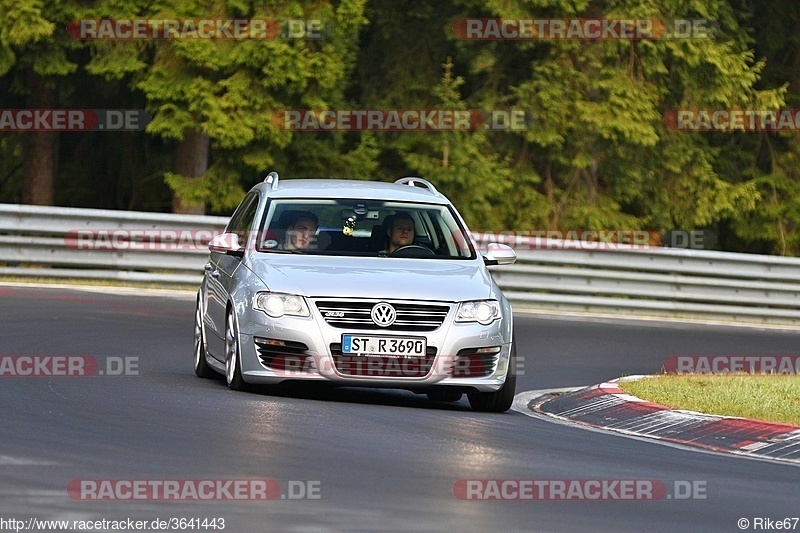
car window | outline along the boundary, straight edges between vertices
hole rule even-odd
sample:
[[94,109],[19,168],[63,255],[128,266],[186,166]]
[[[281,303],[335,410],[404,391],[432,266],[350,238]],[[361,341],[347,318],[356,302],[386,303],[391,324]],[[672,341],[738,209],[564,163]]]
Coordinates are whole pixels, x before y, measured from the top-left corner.
[[236,233],[239,238],[240,245],[244,246],[247,240],[248,234],[253,225],[253,223],[258,206],[258,195],[255,193],[249,193],[243,200],[237,208],[232,216],[226,229],[226,232]]
[[[268,203],[260,228],[257,249],[263,252],[297,252],[326,255],[387,256],[388,242],[388,229],[397,215],[409,216],[413,222],[413,246],[421,253],[407,256],[412,257],[436,259],[470,259],[476,256],[469,239],[454,214],[451,206],[446,205],[391,201],[343,199],[273,199]],[[301,219],[304,230],[309,225],[317,227],[312,237],[301,247],[294,247],[292,239],[296,231],[294,224]],[[405,227],[411,228],[411,221]]]

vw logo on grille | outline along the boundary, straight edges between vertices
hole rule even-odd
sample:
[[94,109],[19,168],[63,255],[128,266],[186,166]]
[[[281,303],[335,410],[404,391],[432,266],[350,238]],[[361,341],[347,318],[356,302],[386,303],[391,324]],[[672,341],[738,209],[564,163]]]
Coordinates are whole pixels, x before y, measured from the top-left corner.
[[397,316],[395,308],[392,305],[382,302],[377,304],[372,308],[371,317],[374,323],[379,326],[384,327],[391,326],[395,321]]

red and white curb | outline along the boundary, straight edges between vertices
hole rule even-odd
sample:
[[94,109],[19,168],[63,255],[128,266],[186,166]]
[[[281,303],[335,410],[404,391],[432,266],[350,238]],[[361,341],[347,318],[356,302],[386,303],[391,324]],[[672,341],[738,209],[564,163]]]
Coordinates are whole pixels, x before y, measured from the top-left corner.
[[[710,451],[792,463],[800,466],[800,427],[786,424],[764,422],[741,418],[702,414],[695,412],[671,409],[630,395],[621,390],[616,380],[597,385],[557,394],[562,391],[543,391],[525,404],[524,408],[546,416],[571,423],[633,436]],[[515,406],[519,411],[525,399],[520,395]]]

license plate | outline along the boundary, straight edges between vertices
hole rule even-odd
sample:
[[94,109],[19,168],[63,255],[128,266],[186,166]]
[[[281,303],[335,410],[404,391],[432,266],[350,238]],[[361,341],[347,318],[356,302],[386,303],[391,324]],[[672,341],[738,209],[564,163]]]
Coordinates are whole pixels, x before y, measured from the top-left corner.
[[424,357],[426,354],[426,339],[423,337],[402,337],[380,336],[356,335],[342,335],[342,353],[348,355],[373,355],[403,357]]

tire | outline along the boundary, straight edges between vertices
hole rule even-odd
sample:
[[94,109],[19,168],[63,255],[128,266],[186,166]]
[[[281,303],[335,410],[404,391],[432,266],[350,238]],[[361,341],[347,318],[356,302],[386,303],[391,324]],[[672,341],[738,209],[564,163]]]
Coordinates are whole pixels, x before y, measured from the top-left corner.
[[469,404],[476,411],[493,412],[504,412],[510,409],[514,400],[516,385],[516,345],[512,338],[511,354],[509,358],[507,375],[506,380],[502,387],[494,392],[471,392],[467,393]]
[[240,340],[238,332],[238,326],[233,308],[230,308],[227,313],[225,331],[225,348],[226,380],[230,389],[238,391],[243,391],[248,389],[247,383],[244,382],[241,372],[241,349]]
[[194,371],[197,376],[204,379],[209,379],[218,377],[218,373],[209,366],[206,360],[207,354],[205,347],[204,329],[202,325],[202,317],[201,310],[200,295],[198,294],[195,316],[194,331]]
[[462,392],[456,389],[443,387],[441,388],[436,388],[429,391],[426,394],[430,401],[439,402],[456,402],[460,400],[463,394]]

